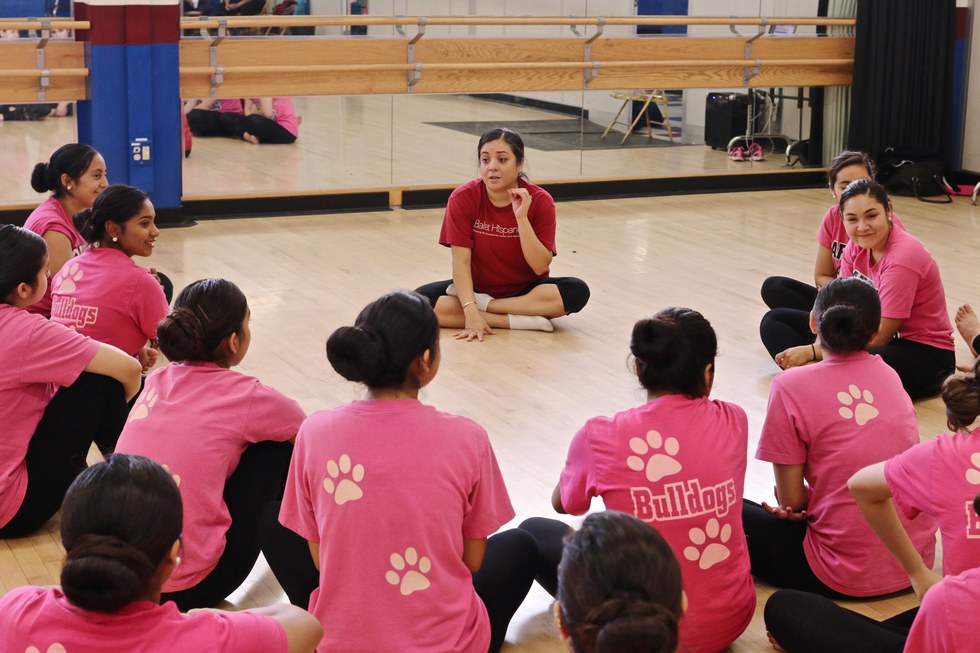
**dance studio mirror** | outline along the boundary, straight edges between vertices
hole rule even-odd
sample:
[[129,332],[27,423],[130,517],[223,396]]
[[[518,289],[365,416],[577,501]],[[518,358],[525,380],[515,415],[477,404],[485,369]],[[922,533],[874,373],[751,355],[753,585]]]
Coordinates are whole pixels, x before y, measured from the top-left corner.
[[[290,145],[254,145],[227,137],[195,138],[191,155],[183,161],[183,196],[188,198],[256,192],[289,192],[457,184],[476,175],[476,144],[482,131],[503,124],[522,134],[527,145],[528,174],[537,181],[639,177],[680,176],[764,169],[781,172],[821,158],[798,147],[787,155],[787,145],[809,138],[812,88],[780,88],[701,88],[515,92],[487,94],[426,94],[293,97],[296,114],[302,117],[297,141]],[[34,122],[0,121],[0,145],[7,154],[0,179],[0,204],[25,204],[40,199],[29,185],[29,170],[60,145],[77,139],[74,117],[48,117]],[[518,15],[529,11],[511,0],[369,0],[371,15]],[[534,14],[561,16],[634,15],[643,4],[669,5],[677,2],[645,3],[632,0],[553,0],[535,4]],[[815,16],[817,0],[735,0],[736,8],[726,3],[723,14]],[[525,26],[455,26],[429,28],[425,37],[522,36],[544,29]],[[332,15],[349,11],[347,0],[310,0],[313,12]],[[722,11],[716,2],[689,0],[687,14],[709,16]],[[687,27],[688,35],[734,36],[727,26]],[[372,26],[366,38],[400,36],[393,26]],[[674,29],[642,28],[643,38],[678,35]],[[546,36],[569,36],[570,26],[549,26]],[[343,34],[343,28],[317,28],[317,35],[327,37]],[[609,26],[619,37],[635,33],[634,26]],[[847,95],[844,87],[823,90],[825,98]],[[749,132],[760,148],[752,154],[749,142],[737,138]],[[743,149],[741,156],[729,157],[729,142]],[[744,37],[755,32],[755,26],[736,28]],[[642,115],[643,106],[654,123],[649,130]],[[801,27],[797,35],[813,35],[814,27]],[[641,115],[631,134],[625,135],[631,120]],[[260,38],[306,39],[290,34]],[[828,113],[824,112],[826,150]]]

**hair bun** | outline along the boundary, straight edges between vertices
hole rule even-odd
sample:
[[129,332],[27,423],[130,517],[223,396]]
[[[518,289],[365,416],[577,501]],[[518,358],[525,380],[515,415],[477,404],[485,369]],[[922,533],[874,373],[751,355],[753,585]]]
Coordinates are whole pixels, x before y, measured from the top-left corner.
[[40,162],[35,165],[32,172],[30,182],[32,187],[36,192],[41,193],[54,190],[49,179],[48,166],[45,162]]
[[673,359],[682,347],[683,343],[682,337],[675,325],[668,324],[663,321],[654,319],[645,319],[637,322],[634,327],[630,344],[630,351],[638,359],[647,365],[661,365]]
[[369,325],[339,327],[328,339],[326,345],[327,358],[335,370],[347,380],[370,384],[387,365],[386,345],[381,336]]
[[112,612],[126,605],[139,597],[148,579],[155,573],[156,567],[142,551],[112,535],[83,535],[68,551],[61,575],[61,582],[64,593],[71,603],[87,610],[103,612]]
[[205,356],[201,346],[204,328],[199,316],[192,310],[184,305],[171,311],[158,325],[157,334],[161,350],[170,361],[202,360]]
[[612,598],[595,607],[586,617],[579,630],[583,640],[595,642],[591,649],[597,653],[614,653],[624,651],[645,651],[669,653],[676,649],[679,616],[659,604],[637,598]]

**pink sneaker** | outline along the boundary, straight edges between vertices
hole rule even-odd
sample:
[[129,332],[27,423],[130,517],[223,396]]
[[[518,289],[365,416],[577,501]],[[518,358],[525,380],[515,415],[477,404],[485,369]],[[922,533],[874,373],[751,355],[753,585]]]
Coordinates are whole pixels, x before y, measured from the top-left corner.
[[752,161],[762,161],[765,159],[763,149],[760,144],[756,143],[752,143],[748,150],[748,155]]
[[740,146],[735,146],[729,150],[728,155],[728,160],[733,161],[741,162],[746,160],[746,153],[745,149]]

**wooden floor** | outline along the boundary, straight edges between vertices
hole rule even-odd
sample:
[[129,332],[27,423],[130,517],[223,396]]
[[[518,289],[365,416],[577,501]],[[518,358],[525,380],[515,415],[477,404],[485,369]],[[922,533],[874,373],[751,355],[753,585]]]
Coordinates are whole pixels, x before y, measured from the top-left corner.
[[[585,278],[593,288],[592,300],[582,313],[557,320],[555,333],[502,332],[482,343],[458,342],[443,332],[443,367],[422,400],[477,420],[488,429],[520,520],[533,515],[552,516],[549,499],[572,435],[591,416],[611,413],[643,402],[643,394],[627,370],[628,337],[633,322],[668,305],[686,305],[702,311],[718,331],[720,348],[714,397],[740,403],[750,416],[750,461],[745,495],[756,500],[769,499],[773,483],[770,466],[751,459],[764,417],[769,383],[777,371],[758,339],[758,322],[765,309],[758,292],[764,277],[774,274],[811,279],[815,230],[830,201],[824,190],[585,201],[559,204],[559,253],[551,272]],[[224,276],[237,282],[248,296],[252,311],[252,346],[240,369],[297,398],[309,412],[359,398],[360,389],[336,376],[324,358],[324,339],[336,327],[350,323],[364,304],[392,288],[409,288],[450,275],[450,252],[436,244],[441,209],[205,222],[193,227],[163,231],[151,264],[168,273],[178,287],[204,276]],[[910,230],[924,241],[940,263],[951,314],[960,302],[980,300],[972,275],[980,242],[980,210],[961,197],[953,205],[932,205],[898,197],[895,207]],[[56,584],[61,553],[54,520],[34,537],[0,543],[0,593],[25,583]],[[550,598],[536,585],[509,630],[507,652],[541,653],[565,650],[554,632],[549,611]],[[283,595],[263,561],[245,585],[229,599],[235,608],[282,600]],[[760,610],[771,589],[759,586],[760,607],[751,627],[729,650],[741,653],[768,650]],[[935,398],[916,403],[922,438],[931,438],[943,429],[942,403]],[[854,608],[881,619],[915,604],[914,596],[906,595],[888,600],[851,603]],[[959,360],[967,361],[966,346],[957,338]]]
[[[476,136],[427,123],[441,121],[496,121],[505,126],[509,121],[566,118],[570,116],[532,108],[456,95],[425,95],[421,96],[352,96],[295,98],[296,112],[303,117],[299,139],[292,145],[254,145],[228,138],[195,138],[192,155],[183,162],[184,194],[185,198],[273,191],[285,193],[331,189],[443,184],[456,185],[476,175]],[[669,174],[779,169],[786,165],[785,153],[770,153],[763,162],[730,162],[726,153],[698,144],[642,148],[618,148],[619,136],[609,134],[610,149],[584,151],[528,151],[527,171],[535,179],[566,179],[580,177],[657,176]],[[30,171],[38,161],[47,161],[54,149],[76,139],[74,118],[50,118],[35,122],[0,122],[0,145],[6,154],[0,162],[0,205],[37,202],[40,196],[30,188]],[[659,141],[666,142],[666,133],[659,129]],[[108,172],[110,182],[114,179],[112,168]]]

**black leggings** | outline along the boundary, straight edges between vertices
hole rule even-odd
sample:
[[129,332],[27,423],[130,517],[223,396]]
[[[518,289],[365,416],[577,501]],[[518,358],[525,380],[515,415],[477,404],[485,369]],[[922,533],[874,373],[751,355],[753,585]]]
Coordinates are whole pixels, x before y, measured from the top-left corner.
[[791,347],[813,343],[816,337],[809,329],[809,315],[817,296],[817,288],[802,282],[785,277],[769,277],[764,281],[761,291],[762,299],[771,310],[764,315],[760,324],[760,337],[771,357]]
[[782,590],[773,594],[766,603],[764,613],[766,628],[778,644],[789,653],[902,653],[913,621],[918,608],[907,611],[881,622],[847,609],[822,596],[794,590]]
[[[565,314],[569,314],[581,311],[590,299],[590,290],[588,286],[583,280],[573,277],[547,277],[533,281],[513,296],[520,296],[528,294],[535,287],[546,284],[552,284],[556,286],[562,300]],[[452,279],[430,283],[419,287],[414,291],[426,297],[434,309],[439,298],[446,295],[447,287],[453,283]]]
[[537,558],[534,578],[551,596],[556,597],[558,589],[558,581],[557,574],[562,555],[565,536],[574,531],[571,527],[558,520],[537,517],[533,517],[523,521],[518,528],[532,535],[536,543]]
[[[955,352],[901,338],[894,338],[885,345],[868,349],[872,353],[877,354],[899,374],[904,388],[912,400],[938,395],[943,380],[955,371]],[[764,317],[760,325],[760,334],[764,344],[772,357],[788,348],[812,344],[816,339],[809,326],[809,311],[787,308],[771,309]]]
[[497,653],[503,645],[509,623],[526,596],[534,580],[537,557],[537,546],[533,538],[525,530],[511,529],[488,537],[486,551],[481,567],[473,576],[474,587],[487,609],[491,626],[491,641],[488,653]]
[[805,556],[803,545],[807,527],[805,522],[784,520],[770,514],[759,504],[743,499],[742,520],[749,552],[752,576],[778,587],[794,589],[838,598],[842,595],[824,584],[813,572]]
[[101,450],[112,451],[129,414],[123,387],[119,382],[107,376],[83,372],[72,385],[60,388],[49,403],[30,441],[26,455],[28,482],[25,498],[14,517],[0,529],[0,538],[23,537],[36,531],[57,512],[68,488],[79,473],[85,469],[87,454],[92,443],[96,442]]
[[258,114],[245,115],[240,113],[215,111],[200,109],[194,109],[187,114],[188,124],[194,136],[228,136],[241,139],[246,131],[256,137],[261,143],[288,144],[294,142],[297,138],[286,129],[273,120]]
[[[277,507],[282,495],[293,447],[291,443],[266,441],[249,445],[235,470],[225,484],[223,498],[233,522],[226,533],[226,546],[217,564],[207,576],[195,586],[180,591],[163,594],[161,601],[174,601],[182,612],[195,608],[212,607],[224,599],[243,583],[253,568],[260,552],[271,545],[275,552],[266,552],[270,565],[293,604],[305,608],[308,604],[309,595],[316,586],[316,572],[306,541],[279,524]],[[280,575],[273,566],[273,561],[284,561],[312,573],[314,579],[311,585],[308,580],[309,576],[301,574]]]
[[955,352],[900,338],[894,338],[884,346],[870,348],[870,352],[881,356],[887,364],[896,370],[908,395],[913,399],[917,399],[935,396],[939,393],[943,380],[955,372]]

